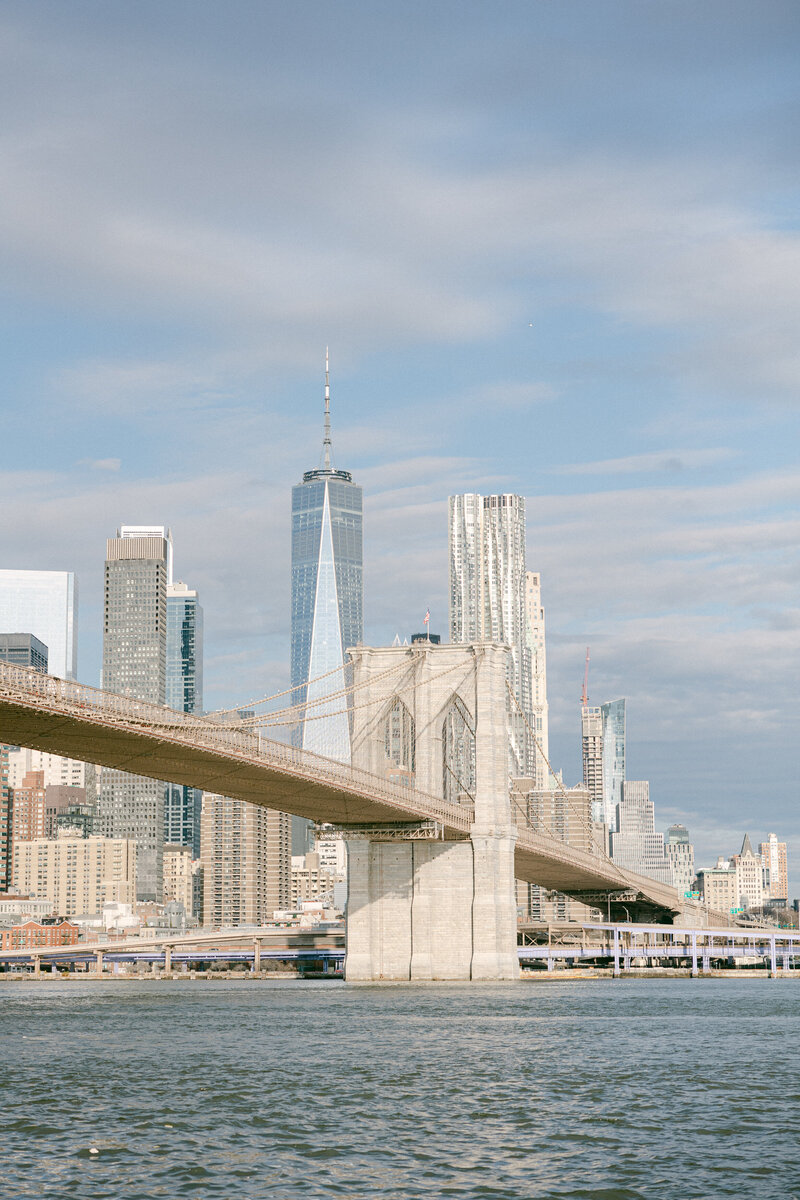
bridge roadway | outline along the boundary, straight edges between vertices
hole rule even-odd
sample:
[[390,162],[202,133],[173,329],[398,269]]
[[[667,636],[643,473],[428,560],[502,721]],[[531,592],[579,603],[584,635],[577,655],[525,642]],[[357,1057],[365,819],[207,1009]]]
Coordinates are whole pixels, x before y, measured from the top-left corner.
[[[341,827],[434,822],[440,838],[459,841],[468,837],[473,814],[470,806],[454,805],[416,789],[395,785],[374,774],[265,738],[259,733],[114,694],[10,664],[0,663],[0,742],[32,748],[173,783],[191,786]],[[675,914],[696,908],[693,924],[702,924],[703,909],[684,900],[672,886],[620,868],[603,855],[588,853],[523,826],[519,826],[515,852],[515,872],[517,879],[576,896],[618,893],[630,901],[640,898],[648,905]]]

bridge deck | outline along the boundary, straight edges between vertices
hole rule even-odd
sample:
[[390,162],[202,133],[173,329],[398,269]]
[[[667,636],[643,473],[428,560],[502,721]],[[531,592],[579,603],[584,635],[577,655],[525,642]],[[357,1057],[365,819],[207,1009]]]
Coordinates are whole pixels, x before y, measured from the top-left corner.
[[[431,820],[438,822],[446,839],[468,838],[472,815],[470,807],[449,804],[420,790],[394,785],[368,772],[239,729],[0,662],[0,740],[173,783],[192,786],[315,820],[339,825]],[[625,890],[637,892],[655,904],[677,913],[684,905],[675,888],[621,869],[600,854],[590,854],[521,826],[516,847],[515,872],[518,879],[563,892]]]

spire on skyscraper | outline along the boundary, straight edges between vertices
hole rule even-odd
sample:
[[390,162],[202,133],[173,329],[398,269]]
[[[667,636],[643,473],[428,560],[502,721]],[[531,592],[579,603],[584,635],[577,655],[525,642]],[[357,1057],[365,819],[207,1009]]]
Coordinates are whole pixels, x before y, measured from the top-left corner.
[[323,455],[323,466],[325,470],[331,470],[331,450],[332,446],[330,416],[330,396],[329,373],[329,356],[328,347],[326,347],[325,371],[324,422]]

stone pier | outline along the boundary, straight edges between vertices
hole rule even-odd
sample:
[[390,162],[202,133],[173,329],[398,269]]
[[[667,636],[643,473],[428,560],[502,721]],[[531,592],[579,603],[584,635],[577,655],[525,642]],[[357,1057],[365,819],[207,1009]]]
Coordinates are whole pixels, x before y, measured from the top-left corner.
[[[348,856],[348,889],[345,976],[349,981],[400,980],[503,980],[520,978],[516,947],[516,906],[514,876],[515,827],[512,823],[508,789],[506,706],[507,647],[492,644],[435,646],[421,644],[387,649],[358,648],[352,651],[357,700],[354,709],[353,764],[464,807],[470,830],[461,840],[442,840],[433,821],[346,831]],[[387,675],[390,666],[407,668]]]

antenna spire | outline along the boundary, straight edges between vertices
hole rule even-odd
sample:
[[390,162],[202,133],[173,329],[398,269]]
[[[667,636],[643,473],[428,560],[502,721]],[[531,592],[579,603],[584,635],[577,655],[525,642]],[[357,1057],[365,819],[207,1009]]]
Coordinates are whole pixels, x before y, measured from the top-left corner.
[[328,347],[326,347],[325,372],[325,406],[323,447],[324,455],[324,469],[329,470],[331,466],[331,444],[330,405],[329,364],[329,358]]

